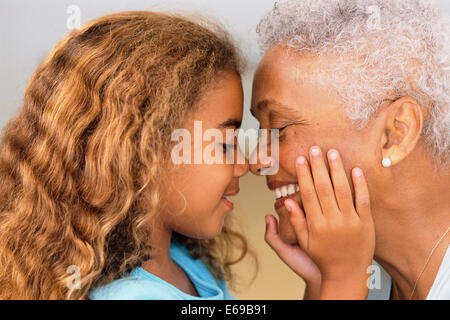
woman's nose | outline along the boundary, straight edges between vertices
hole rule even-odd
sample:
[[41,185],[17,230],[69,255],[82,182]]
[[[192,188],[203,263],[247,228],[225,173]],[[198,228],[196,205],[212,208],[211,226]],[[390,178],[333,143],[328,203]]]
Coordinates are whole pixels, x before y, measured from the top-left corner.
[[250,156],[250,161],[249,167],[251,172],[256,175],[261,175],[261,169],[264,168],[270,167],[270,164],[266,163],[263,163],[259,160],[261,160],[259,156],[258,150],[258,146],[257,146]]

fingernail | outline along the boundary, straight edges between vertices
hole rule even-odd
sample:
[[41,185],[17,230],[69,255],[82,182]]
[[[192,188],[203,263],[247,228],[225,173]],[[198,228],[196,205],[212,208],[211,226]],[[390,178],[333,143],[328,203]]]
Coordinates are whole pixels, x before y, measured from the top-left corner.
[[293,211],[292,210],[292,208],[288,201],[286,199],[284,202],[284,205],[289,212]]
[[297,158],[297,162],[299,165],[303,165],[305,162],[305,158],[302,156],[301,156]]
[[270,223],[269,222],[269,218],[266,214],[265,219],[266,224]]
[[354,175],[357,177],[362,177],[363,173],[361,169],[357,168],[355,168],[354,171]]
[[312,156],[319,156],[320,152],[320,148],[318,147],[312,147],[310,152]]
[[332,150],[329,151],[328,156],[330,160],[336,160],[338,157],[338,153],[337,151],[332,149]]

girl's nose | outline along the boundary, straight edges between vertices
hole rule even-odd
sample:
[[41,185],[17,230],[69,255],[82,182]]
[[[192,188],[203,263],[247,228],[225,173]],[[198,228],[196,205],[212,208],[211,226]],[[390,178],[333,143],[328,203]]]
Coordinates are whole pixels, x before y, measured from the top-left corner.
[[240,161],[235,164],[234,171],[234,176],[239,177],[243,176],[248,173],[249,169],[249,162],[247,158],[243,155],[239,147],[237,149],[240,154],[242,160],[243,158],[244,160],[245,161]]

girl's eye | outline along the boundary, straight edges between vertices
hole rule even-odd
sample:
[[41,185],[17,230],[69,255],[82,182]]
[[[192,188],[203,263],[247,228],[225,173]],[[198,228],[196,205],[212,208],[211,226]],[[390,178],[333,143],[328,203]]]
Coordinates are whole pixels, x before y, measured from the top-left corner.
[[234,149],[235,145],[233,144],[222,144],[225,151],[229,150]]

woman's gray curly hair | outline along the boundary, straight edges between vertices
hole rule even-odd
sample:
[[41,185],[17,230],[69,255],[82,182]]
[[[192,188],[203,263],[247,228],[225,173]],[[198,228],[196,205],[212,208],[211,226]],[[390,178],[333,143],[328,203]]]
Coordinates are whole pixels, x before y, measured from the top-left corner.
[[347,115],[359,128],[363,128],[370,118],[374,116],[383,101],[408,95],[416,99],[420,105],[428,109],[428,116],[424,121],[423,135],[427,149],[436,161],[438,167],[448,167],[450,160],[450,47],[449,41],[450,31],[448,19],[436,5],[427,0],[289,0],[276,3],[273,9],[262,19],[257,28],[260,46],[264,52],[273,46],[282,43],[299,53],[312,54],[318,57],[337,57],[335,64],[329,64],[321,72],[328,85],[332,85],[343,101]]

